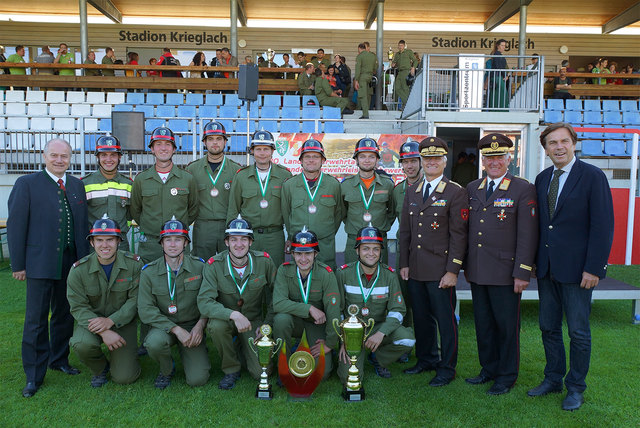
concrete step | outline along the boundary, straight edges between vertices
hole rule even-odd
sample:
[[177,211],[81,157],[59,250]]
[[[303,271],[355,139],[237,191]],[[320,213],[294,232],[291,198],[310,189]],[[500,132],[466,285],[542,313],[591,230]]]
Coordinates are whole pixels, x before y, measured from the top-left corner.
[[383,122],[383,120],[388,120],[399,119],[401,112],[396,111],[374,110],[369,110],[369,119],[360,119],[362,116],[362,110],[357,110],[351,115],[344,115],[345,133],[377,134],[378,133],[393,134],[400,133],[400,128],[398,122]]

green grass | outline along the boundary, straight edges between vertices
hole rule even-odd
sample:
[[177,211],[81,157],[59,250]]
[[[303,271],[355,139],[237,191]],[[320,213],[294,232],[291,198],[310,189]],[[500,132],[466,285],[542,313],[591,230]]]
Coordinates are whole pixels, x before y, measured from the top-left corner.
[[[254,399],[256,383],[246,372],[232,391],[221,391],[216,386],[222,376],[216,351],[209,345],[212,364],[211,380],[202,388],[190,388],[185,383],[180,364],[172,385],[166,391],[156,391],[152,384],[158,369],[148,357],[142,359],[142,376],[134,385],[123,386],[110,383],[96,391],[89,386],[90,375],[72,353],[70,362],[83,370],[81,375],[71,377],[58,372],[49,372],[40,391],[31,399],[23,399],[20,393],[25,381],[21,363],[20,348],[24,307],[25,285],[12,279],[8,270],[0,271],[0,294],[2,301],[0,316],[0,427],[23,426],[67,427],[116,426],[201,426],[210,425],[233,426],[430,426],[601,426],[631,427],[640,425],[640,410],[638,396],[640,381],[638,354],[640,350],[640,325],[631,325],[630,301],[595,301],[591,317],[593,347],[591,369],[587,379],[586,403],[578,412],[563,412],[560,407],[563,394],[531,399],[525,391],[541,382],[545,359],[537,321],[537,302],[522,302],[521,367],[518,383],[511,393],[497,397],[486,396],[485,391],[489,386],[470,386],[463,380],[479,372],[471,302],[461,303],[460,348],[457,379],[447,387],[433,388],[426,385],[433,373],[409,376],[400,373],[408,365],[396,364],[392,366],[393,377],[387,380],[376,377],[371,366],[366,364],[365,375],[366,401],[359,403],[344,403],[340,396],[341,386],[335,374],[319,386],[310,402],[289,402],[285,391],[274,385],[275,399],[269,402]],[[628,267],[612,266],[608,274],[640,287],[640,266]]]

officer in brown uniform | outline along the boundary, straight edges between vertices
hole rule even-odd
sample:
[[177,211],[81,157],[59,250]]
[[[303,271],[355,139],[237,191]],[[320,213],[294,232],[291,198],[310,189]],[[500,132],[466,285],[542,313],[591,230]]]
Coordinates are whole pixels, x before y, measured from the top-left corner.
[[482,368],[478,376],[465,380],[472,384],[482,384],[494,380],[495,384],[486,392],[492,396],[508,393],[515,383],[518,375],[519,356],[520,306],[521,293],[528,286],[536,253],[538,238],[537,202],[535,187],[524,179],[512,175],[507,169],[511,160],[510,150],[513,144],[510,138],[500,134],[488,134],[477,143],[487,177],[473,181],[467,187],[469,198],[469,246],[464,273],[471,285],[479,360]]
[[[456,373],[458,332],[454,310],[456,305],[455,285],[465,255],[467,243],[468,198],[466,190],[443,175],[448,150],[446,142],[436,137],[430,137],[423,140],[419,146],[425,178],[407,189],[400,224],[399,242],[400,248],[400,276],[408,282],[408,288],[411,296],[416,340],[416,356],[418,361],[414,367],[404,371],[408,374],[415,374],[436,369],[436,376],[428,383],[434,387],[448,385],[454,378]],[[440,354],[437,353],[438,332],[440,337]]]

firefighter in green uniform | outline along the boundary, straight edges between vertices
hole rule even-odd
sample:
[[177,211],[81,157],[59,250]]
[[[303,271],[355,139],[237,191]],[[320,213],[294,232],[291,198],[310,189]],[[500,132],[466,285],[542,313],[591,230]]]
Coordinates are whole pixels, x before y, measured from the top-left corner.
[[[394,213],[399,223],[400,221],[406,190],[410,186],[421,180],[423,176],[422,172],[420,151],[418,142],[408,138],[406,142],[401,145],[400,150],[400,163],[406,178],[395,186],[393,191]],[[409,294],[406,281],[399,277],[400,284],[407,308],[407,313],[404,319],[403,325],[407,327],[412,326],[412,315]],[[408,362],[408,356],[402,358],[402,362]],[[398,239],[399,225],[396,237],[396,243]]]
[[286,244],[287,253],[293,232],[301,230],[304,225],[317,232],[319,243],[319,249],[318,259],[335,270],[336,266],[335,253],[335,236],[340,226],[343,217],[340,184],[336,178],[328,174],[323,173],[321,169],[326,159],[322,144],[314,139],[309,139],[302,144],[299,158],[302,168],[302,173],[295,176],[285,182],[282,191],[282,213],[289,238]]
[[[359,230],[357,235],[356,250],[358,254],[358,261],[342,266],[337,273],[338,285],[341,295],[342,313],[348,317],[346,309],[354,303],[360,310],[359,317],[366,322],[372,317],[375,322],[372,332],[365,342],[361,353],[357,359],[357,365],[361,374],[363,373],[364,357],[367,350],[371,352],[368,359],[373,365],[378,376],[385,378],[392,377],[388,366],[406,352],[410,352],[415,343],[415,338],[412,330],[401,325],[406,312],[406,307],[396,274],[393,269],[380,262],[381,251],[384,247],[382,232],[370,225]],[[347,354],[342,343],[338,356],[338,374],[342,382],[346,382],[349,366]]]
[[414,53],[411,49],[406,49],[406,43],[403,39],[398,42],[398,52],[395,53],[390,67],[396,68],[398,72],[395,78],[394,90],[397,98],[401,100],[403,107],[405,106],[409,95],[410,89],[406,82],[408,74],[415,75],[415,66],[417,63]]
[[317,54],[315,58],[311,62],[316,68],[320,68],[320,64],[323,64],[326,70],[331,64],[330,58],[325,56],[325,54],[324,49],[321,48],[317,50]]
[[314,95],[314,83],[316,78],[315,74],[315,67],[312,63],[308,63],[304,65],[305,71],[299,74],[297,81],[300,95]]
[[[380,158],[377,143],[374,139],[366,137],[361,139],[356,143],[354,157],[359,169],[358,174],[345,178],[341,184],[341,189],[343,205],[343,218],[346,232],[348,236],[345,251],[345,263],[349,263],[357,260],[357,256],[355,251],[356,235],[359,229],[370,223],[379,229],[384,234],[384,243],[386,247],[386,233],[390,228],[395,218],[393,202],[393,182],[388,176],[379,174],[376,170],[376,164]],[[387,262],[387,251],[382,251],[382,261]]]
[[360,43],[358,46],[358,51],[359,53],[356,58],[356,66],[354,78],[354,88],[358,93],[358,103],[362,109],[363,114],[361,118],[365,119],[369,119],[369,107],[373,90],[374,89],[369,86],[373,76],[376,72],[378,65],[378,60],[375,54],[367,51],[365,43]]
[[140,232],[138,253],[146,264],[162,256],[162,248],[156,244],[159,237],[157,232],[162,229],[163,223],[175,215],[178,220],[189,225],[196,219],[198,212],[198,195],[196,182],[191,174],[173,164],[172,158],[177,148],[173,133],[169,128],[159,127],[154,130],[151,136],[149,146],[155,158],[155,165],[142,172],[136,176],[133,185],[130,209],[132,217],[140,227]]
[[218,385],[220,389],[232,389],[240,375],[243,359],[247,369],[253,378],[258,379],[262,371],[257,355],[249,348],[248,339],[252,337],[257,341],[260,337],[260,326],[264,324],[271,325],[273,320],[272,293],[276,269],[267,252],[250,251],[253,241],[253,231],[250,223],[240,216],[230,221],[225,232],[225,243],[229,249],[210,258],[204,272],[203,286],[198,297],[198,306],[203,315],[209,318],[207,329],[220,356],[222,370],[224,375]]
[[[70,343],[81,362],[88,366],[92,373],[91,386],[97,388],[107,383],[109,372],[114,383],[127,384],[134,382],[140,376],[140,367],[137,357],[137,331],[136,327],[137,301],[139,280],[142,263],[137,255],[117,250],[122,238],[120,226],[106,215],[95,221],[87,237],[95,252],[74,263],[67,280],[67,295],[71,313],[77,322]],[[100,346],[104,343],[109,350],[110,362],[105,356]]]
[[277,267],[284,262],[284,247],[283,216],[281,206],[281,193],[284,182],[293,175],[284,167],[271,162],[275,144],[272,133],[262,130],[254,133],[251,140],[250,151],[254,158],[256,165],[249,165],[239,170],[231,187],[231,193],[227,215],[227,220],[230,221],[236,218],[238,214],[253,225],[255,236],[253,247],[256,251],[268,251]]
[[322,72],[320,69],[316,69],[315,74],[315,94],[321,107],[327,106],[340,108],[341,112],[345,114],[350,114],[354,112],[347,108],[348,102],[349,102],[347,98],[342,98],[341,91],[334,91],[330,85],[328,80],[322,77]]
[[273,309],[275,313],[273,331],[275,337],[280,337],[285,341],[287,350],[290,354],[293,348],[293,337],[301,338],[304,331],[311,347],[310,350],[314,358],[318,358],[323,346],[325,354],[325,378],[330,375],[333,366],[331,351],[337,349],[338,339],[332,323],[333,318],[339,319],[341,311],[340,302],[340,295],[335,276],[331,268],[318,260],[319,242],[315,233],[304,228],[295,234],[291,245],[294,263],[287,262],[278,268],[273,293]]
[[172,357],[171,347],[178,344],[187,384],[191,386],[200,386],[206,384],[209,378],[210,363],[204,337],[204,331],[207,321],[198,311],[197,300],[203,279],[204,260],[194,256],[184,254],[189,242],[187,226],[173,217],[162,227],[160,244],[163,256],[144,266],[141,273],[138,301],[138,309],[140,320],[151,327],[144,344],[151,358],[158,363],[160,371],[155,380],[155,388],[164,389],[169,386],[175,373],[175,363]]
[[197,184],[199,205],[198,214],[193,227],[193,254],[206,259],[224,250],[224,234],[231,184],[241,166],[223,154],[228,138],[224,127],[220,122],[212,121],[204,125],[202,140],[208,155],[192,163],[185,169],[192,174]]
[[132,187],[132,180],[119,172],[118,168],[122,155],[121,145],[118,139],[112,136],[100,136],[96,142],[96,150],[95,154],[97,158],[98,170],[82,178],[87,198],[89,224],[91,225],[105,213],[122,227],[122,238],[119,249],[129,251],[127,239],[127,234],[131,217],[129,209]]

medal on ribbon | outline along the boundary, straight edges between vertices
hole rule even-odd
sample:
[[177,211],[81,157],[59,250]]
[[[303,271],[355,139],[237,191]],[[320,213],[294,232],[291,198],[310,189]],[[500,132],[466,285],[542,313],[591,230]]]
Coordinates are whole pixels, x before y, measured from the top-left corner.
[[296,268],[298,282],[303,300],[303,301],[306,305],[308,303],[309,293],[311,283],[312,279],[312,270],[310,271],[306,281],[306,288],[303,284],[302,277],[301,279],[299,268]]
[[364,305],[361,310],[362,315],[366,318],[369,314],[369,310],[366,305],[368,299],[372,293],[379,278],[380,274],[380,266],[378,263],[377,269],[376,276],[374,281],[370,288],[366,291],[363,285],[362,280],[361,268],[361,264],[362,263],[358,262],[358,281],[359,285],[363,298]]
[[369,212],[369,208],[371,204],[375,190],[375,182],[372,187],[371,193],[368,199],[366,199],[364,191],[362,184],[359,184],[359,188],[361,195],[361,196],[365,210],[365,212],[363,215],[363,220],[368,223],[372,220],[372,216]]
[[209,177],[211,182],[212,182],[213,187],[210,192],[210,193],[212,197],[216,197],[219,195],[219,191],[216,187],[216,184],[223,170],[226,163],[226,156],[223,156],[223,161],[217,172],[215,179],[212,176],[210,170],[212,168],[208,168],[207,171]]
[[307,193],[310,199],[310,204],[308,208],[308,212],[311,214],[315,214],[317,212],[317,208],[315,204],[314,205],[314,200],[321,185],[323,177],[323,173],[321,172],[314,192],[312,194],[307,181],[305,177],[303,177],[302,176],[305,187]]
[[243,306],[244,302],[242,295],[245,289],[249,279],[253,271],[253,264],[252,259],[250,254],[248,254],[249,274],[245,276],[245,279],[241,286],[239,285],[235,277],[234,272],[235,270],[232,265],[230,260],[230,256],[227,254],[227,263],[228,269],[234,283],[235,284],[240,295],[240,298],[237,303],[238,306],[241,307]]
[[[168,307],[168,313],[173,315],[177,313],[177,306],[175,303],[175,296],[177,276],[172,285],[172,271],[168,263],[166,263],[167,274],[168,282],[168,288],[170,299],[170,303]],[[181,268],[178,268],[178,272],[179,270]]]
[[256,176],[258,180],[258,183],[260,187],[260,191],[262,196],[262,199],[259,204],[261,208],[266,209],[269,205],[267,200],[266,199],[266,192],[268,188],[268,184],[270,180],[271,168],[272,167],[270,167],[266,177],[264,185],[263,185],[262,181],[259,176],[257,166],[256,167]]

